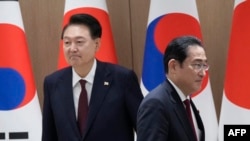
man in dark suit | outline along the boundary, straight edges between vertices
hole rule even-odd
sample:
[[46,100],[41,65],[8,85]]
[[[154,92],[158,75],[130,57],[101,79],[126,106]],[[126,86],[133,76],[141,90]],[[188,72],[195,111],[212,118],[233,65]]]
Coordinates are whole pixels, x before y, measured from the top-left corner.
[[[201,88],[201,84],[204,77],[208,68],[207,60],[204,49],[201,44],[200,40],[195,37],[191,36],[183,36],[174,39],[169,43],[165,51],[164,56],[164,64],[166,76],[166,80],[161,84],[151,91],[146,96],[143,100],[139,108],[137,120],[137,141],[205,141],[205,133],[203,124],[200,116],[198,111],[193,103],[191,99],[191,94],[197,91]],[[185,106],[185,101],[191,101],[191,116],[192,117],[188,116],[189,112],[186,111],[186,108],[190,107],[189,105]]]
[[[65,57],[70,66],[55,72],[47,76],[44,81],[44,94],[43,117],[42,141],[134,141],[134,131],[136,131],[136,118],[139,105],[143,97],[142,93],[140,89],[137,77],[133,71],[120,66],[99,61],[95,58],[95,54],[100,46],[100,41],[102,30],[99,22],[93,16],[86,14],[76,14],[71,17],[69,22],[64,28],[62,32],[63,48]],[[86,102],[78,102],[84,94]],[[85,81],[85,84],[80,84],[80,80]],[[81,110],[84,106],[86,110]],[[84,120],[80,117],[86,117]],[[82,115],[83,111],[87,112]]]

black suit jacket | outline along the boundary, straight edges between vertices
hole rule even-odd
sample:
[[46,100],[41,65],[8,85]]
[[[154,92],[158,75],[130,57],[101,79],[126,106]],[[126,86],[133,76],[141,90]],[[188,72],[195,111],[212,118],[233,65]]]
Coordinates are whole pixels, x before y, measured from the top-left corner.
[[[188,117],[183,104],[178,94],[174,88],[167,79],[147,95],[142,102],[139,108],[137,122],[137,141],[195,141],[195,137],[192,131],[192,127],[189,121],[188,122]],[[191,104],[198,124],[198,126],[201,131],[201,141],[205,141],[205,136],[204,127],[200,116],[195,106],[191,100]]]
[[[81,135],[78,129],[77,125],[73,99],[72,76],[72,66],[58,71],[46,77],[44,81],[44,94],[43,117],[42,141],[134,141],[134,130],[136,130],[136,118],[139,105],[143,98],[136,75],[133,71],[126,69],[117,65],[97,61],[97,65],[89,107],[89,112],[87,122],[87,128],[85,134]],[[108,82],[110,85],[104,85],[104,82]]]

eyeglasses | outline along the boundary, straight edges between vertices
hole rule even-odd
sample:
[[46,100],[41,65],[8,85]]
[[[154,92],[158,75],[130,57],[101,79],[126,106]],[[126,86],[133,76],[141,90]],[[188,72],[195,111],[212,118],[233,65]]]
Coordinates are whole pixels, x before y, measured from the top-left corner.
[[191,65],[194,70],[198,72],[202,70],[207,71],[209,69],[209,65],[208,64],[200,63],[193,63],[195,64],[191,64]]

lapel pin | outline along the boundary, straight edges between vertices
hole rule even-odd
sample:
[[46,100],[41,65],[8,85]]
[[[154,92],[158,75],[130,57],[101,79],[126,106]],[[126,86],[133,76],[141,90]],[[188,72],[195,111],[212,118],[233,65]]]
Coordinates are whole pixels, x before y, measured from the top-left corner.
[[104,84],[106,86],[110,85],[108,84],[110,83],[105,81]]

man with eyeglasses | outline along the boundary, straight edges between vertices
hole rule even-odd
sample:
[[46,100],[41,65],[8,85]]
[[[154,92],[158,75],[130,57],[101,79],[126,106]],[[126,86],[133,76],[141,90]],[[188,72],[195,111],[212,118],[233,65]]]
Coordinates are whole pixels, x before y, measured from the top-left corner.
[[205,141],[205,133],[203,123],[198,111],[191,99],[191,95],[201,89],[202,81],[206,74],[206,72],[209,68],[205,51],[201,42],[199,39],[193,36],[182,36],[174,39],[168,44],[164,54],[164,64],[166,77],[165,81],[147,94],[140,105],[137,116],[137,141]]

